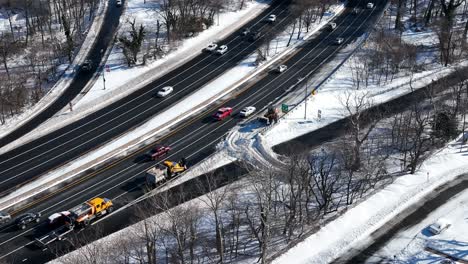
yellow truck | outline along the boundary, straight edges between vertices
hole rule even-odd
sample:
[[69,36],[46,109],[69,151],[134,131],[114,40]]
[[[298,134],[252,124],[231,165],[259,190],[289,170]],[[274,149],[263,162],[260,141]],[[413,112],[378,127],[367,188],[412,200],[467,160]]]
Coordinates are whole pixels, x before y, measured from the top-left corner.
[[71,213],[74,217],[76,224],[80,225],[85,226],[89,225],[90,221],[96,218],[111,212],[113,211],[113,204],[110,199],[104,198],[96,197],[75,207],[70,210]]
[[147,171],[146,181],[148,186],[154,188],[158,185],[166,180],[171,178],[187,170],[186,160],[183,157],[179,163],[167,160],[160,165],[155,166],[151,168]]
[[104,198],[96,197],[77,206],[69,210],[54,214],[49,217],[49,225],[54,228],[50,232],[39,238],[36,238],[36,241],[39,246],[45,246],[57,240],[59,241],[65,238],[65,236],[73,231],[77,227],[84,227],[90,224],[92,220],[112,212],[113,210],[113,204],[110,199]]

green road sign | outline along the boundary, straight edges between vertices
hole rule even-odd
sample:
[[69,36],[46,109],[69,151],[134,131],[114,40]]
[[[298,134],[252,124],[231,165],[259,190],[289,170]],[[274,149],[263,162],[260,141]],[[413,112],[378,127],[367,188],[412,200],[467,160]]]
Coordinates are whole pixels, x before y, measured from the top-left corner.
[[283,113],[287,113],[289,109],[289,106],[286,104],[282,104],[281,107],[281,109]]

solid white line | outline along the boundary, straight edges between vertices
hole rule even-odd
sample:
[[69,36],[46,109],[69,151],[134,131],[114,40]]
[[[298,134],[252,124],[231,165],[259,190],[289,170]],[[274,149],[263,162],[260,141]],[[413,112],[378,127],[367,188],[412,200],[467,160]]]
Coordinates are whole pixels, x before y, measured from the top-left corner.
[[28,243],[23,246],[21,246],[11,251],[4,255],[0,256],[0,259],[2,259],[10,255],[23,248],[24,248],[29,245],[35,242],[33,241],[32,241]]
[[[0,184],[7,182],[16,178],[34,169],[60,157],[65,154],[89,142],[94,139],[83,142],[79,145],[65,152],[61,153],[61,155],[55,156],[51,159],[43,162],[34,166],[29,167],[29,169],[18,174],[0,182]],[[77,137],[56,146],[35,156],[30,159],[27,159],[22,162],[15,165],[5,170],[0,172],[0,174],[9,171],[26,163],[30,161],[46,154],[72,141],[77,139]],[[136,118],[140,115],[146,112],[158,107],[160,103],[158,103],[138,114],[129,119],[104,133],[105,134],[119,127]],[[133,110],[133,108],[117,116],[96,127],[80,135],[80,136],[85,135],[96,130],[101,127],[124,115],[128,112]],[[68,134],[68,131],[60,136],[52,140],[54,140]],[[255,43],[251,43],[244,49],[240,52],[244,51],[249,47]],[[229,59],[222,64],[221,63],[220,67],[231,61]],[[26,153],[30,151],[26,151],[15,156],[17,157]],[[155,99],[154,98],[150,98],[145,103]],[[200,70],[200,71],[210,65],[210,63]],[[176,84],[177,85],[186,80],[185,79]],[[70,133],[75,130],[81,127],[69,131]],[[129,103],[137,99],[135,98],[130,101]],[[161,103],[169,99],[169,97],[164,100]],[[42,145],[51,141],[50,140],[42,144]],[[184,90],[180,90],[177,94]],[[288,16],[283,19],[284,21]],[[36,148],[35,146],[31,151]],[[240,42],[238,46],[242,44]],[[106,114],[100,117],[104,117]],[[190,84],[192,85],[197,82]],[[186,87],[187,89],[190,85]],[[113,112],[114,110],[110,111]]]
[[[202,62],[213,56],[214,55],[209,55],[185,70],[179,73],[172,78],[158,85],[150,91],[146,92],[130,101],[119,106],[106,113],[102,116],[100,116],[95,119],[90,120],[82,125],[59,136],[53,139],[47,141],[10,158],[0,162],[0,165],[7,161],[19,156],[23,155],[35,149],[60,138],[63,137],[72,132],[103,117],[129,104],[135,100],[145,96],[149,93],[153,93],[157,88],[167,84],[174,79],[181,76],[187,71],[197,66]],[[204,67],[200,69],[193,74],[189,76],[184,78],[181,82],[185,81],[185,80],[204,69],[218,60],[222,58],[218,56],[215,60],[208,64]],[[260,20],[253,24],[254,26],[263,21],[267,17],[272,13],[269,13]],[[237,36],[230,41],[226,45],[230,43],[239,38],[239,36]],[[191,86],[189,86],[184,89],[180,90],[180,91],[172,95],[175,95],[185,90]],[[242,42],[234,47],[235,48],[244,43]],[[276,10],[279,6],[276,6],[272,11]],[[162,103],[167,100],[164,100],[159,103],[156,106]],[[267,26],[265,25],[260,28],[260,30]],[[151,99],[144,102],[145,103],[154,99]],[[256,42],[254,42],[246,47],[248,47]],[[131,108],[131,110],[138,108],[136,106],[135,108]],[[0,174],[5,172],[6,171],[1,171]],[[247,49],[241,51],[245,51]]]
[[[169,156],[173,156],[178,153],[199,141],[203,138],[209,135],[211,133],[207,134],[206,134],[200,138]],[[362,25],[366,23],[375,9],[373,9],[366,19],[362,22],[354,32],[355,34],[362,26]],[[210,145],[206,145],[195,152],[189,155],[188,158],[203,150],[204,149]],[[22,246],[7,254],[0,257],[0,259],[1,259],[20,249],[24,247],[25,246]],[[236,120],[233,118],[227,122],[224,122],[222,125],[217,127],[214,131],[226,125],[233,120]],[[239,105],[244,102],[248,100],[252,99],[252,97],[250,97],[243,100],[237,104],[235,105]],[[226,132],[224,134],[212,141],[211,143],[213,143],[221,138],[225,136]],[[115,197],[114,199],[116,199],[122,196],[130,191],[131,190],[128,191],[123,193]],[[337,50],[327,57],[327,59],[335,54],[340,50],[338,48]],[[118,186],[115,186],[111,188],[106,190],[105,191],[100,193],[101,194],[117,187]],[[321,62],[313,71],[310,72],[313,72],[325,62]],[[0,244],[1,245],[2,245],[12,240],[13,238],[10,239]],[[22,232],[24,233],[17,235],[19,236],[34,229],[29,229],[28,231]],[[300,69],[301,70],[308,66],[311,62],[308,63],[308,64]],[[265,98],[265,97],[273,92],[272,90],[270,93],[262,97],[261,99]],[[282,85],[291,79],[292,77],[282,83]],[[273,82],[273,80],[266,85],[264,87],[268,86],[269,84]],[[138,174],[143,172],[147,170],[147,169],[144,170],[139,172]],[[205,125],[203,126],[199,128],[202,128],[207,126],[209,125]],[[129,169],[131,168],[135,165],[131,165],[133,166],[126,168]],[[311,49],[311,51],[307,53],[307,55],[311,52],[313,51]],[[43,210],[44,211],[50,208],[52,207],[50,207]],[[32,243],[32,242],[29,243],[25,245],[26,246]],[[355,23],[355,19],[351,25]],[[322,51],[319,55],[323,53],[325,51]],[[314,60],[319,56],[317,56],[312,60]],[[294,64],[293,65],[297,64],[300,60]],[[127,170],[123,170],[125,171],[121,171],[122,173]],[[281,85],[280,85],[276,87],[281,87]],[[180,141],[184,138],[182,138],[178,141]],[[348,25],[347,29],[350,27]],[[325,50],[329,49],[327,47]],[[96,184],[92,186],[93,188]],[[278,78],[277,76],[275,79]],[[137,165],[139,164],[134,164]],[[87,188],[88,189],[91,187]],[[14,237],[15,238],[18,236]]]

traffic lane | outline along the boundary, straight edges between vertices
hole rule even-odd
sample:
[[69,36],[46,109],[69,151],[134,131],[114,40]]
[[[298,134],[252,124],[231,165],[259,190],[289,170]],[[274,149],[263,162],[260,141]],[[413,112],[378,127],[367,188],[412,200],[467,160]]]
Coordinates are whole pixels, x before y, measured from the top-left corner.
[[[43,111],[17,129],[6,135],[0,138],[0,148],[28,133],[59,111],[75,98],[82,90],[92,77],[92,73],[78,73],[78,77],[74,79],[70,85],[57,100],[50,105]],[[87,58],[92,60],[97,66],[102,58],[101,49],[106,50],[108,45],[113,38],[114,32],[118,26],[120,17],[122,13],[123,8],[117,8],[113,5],[110,5],[106,12],[102,26],[99,31],[98,36]]]
[[[25,175],[25,173],[20,171],[11,169],[7,167],[8,171],[2,174],[2,179],[8,179],[16,177],[15,182],[21,182],[20,177],[27,179],[32,177],[32,175],[38,175],[42,173],[40,170],[33,171],[33,168],[37,167],[37,164],[46,163],[48,164],[46,170],[57,166],[63,162],[61,161],[53,162],[60,154],[54,154],[44,155],[43,152],[50,152],[50,148],[48,145],[44,145],[39,148],[35,147],[35,153],[34,158],[30,161],[23,161],[19,164],[14,165],[21,169],[24,168],[20,165],[28,162],[28,168],[25,168],[30,175]],[[79,137],[83,135],[88,135],[95,140],[87,145],[97,146],[96,144],[102,143],[103,141],[94,137],[83,127],[76,131],[77,135],[67,135],[77,142],[81,144],[80,148],[73,149],[72,147],[65,147],[65,151],[69,153],[73,150],[78,150],[70,156],[76,155],[76,152],[83,153],[82,150],[90,148],[82,143],[87,141]],[[151,105],[139,105],[139,108],[134,109],[136,113],[132,114],[122,113],[122,115],[126,114],[132,116],[139,115],[139,113],[144,112],[149,113],[142,118],[144,122],[155,112],[148,112],[148,108],[155,107],[153,103],[154,102],[146,101],[146,103]],[[208,78],[213,78],[219,75],[230,67],[229,63],[224,62],[223,68],[215,64],[213,66],[216,70],[211,69],[211,75],[207,73],[200,73],[204,76],[208,76]],[[102,130],[98,132],[101,136],[109,131],[107,127],[102,126]],[[234,57],[237,62],[247,54],[242,54]],[[17,155],[15,159],[9,160],[5,163],[14,163],[17,158],[22,155]],[[132,125],[131,127],[133,127],[143,121],[139,121]],[[254,51],[254,48],[250,48],[249,53]],[[3,189],[9,189],[13,186],[9,186]],[[180,93],[179,98],[185,95]],[[121,120],[116,122],[121,125]],[[5,186],[6,182],[0,182]],[[222,58],[217,60],[222,62]],[[15,185],[13,182],[9,185]],[[41,161],[40,157],[44,157]],[[69,158],[65,158],[65,160],[69,160]],[[232,62],[232,57],[231,60],[227,62]],[[156,93],[157,89],[153,92]],[[115,127],[113,124],[111,127]],[[57,131],[59,134],[61,131]],[[250,47],[254,45],[249,45]]]
[[[136,164],[137,166],[132,165],[132,158],[127,159],[130,168],[135,167],[131,170],[119,171],[116,173],[124,176],[123,182],[115,181],[115,175],[112,171],[109,178],[97,184],[96,189],[91,186],[85,188],[81,185],[69,190],[65,193],[60,194],[49,200],[46,207],[42,204],[33,210],[40,211],[45,217],[53,213],[66,210],[78,204],[97,196],[107,197],[112,199],[117,208],[123,206],[129,201],[141,196],[146,191],[145,186],[145,171],[155,164]],[[10,233],[11,236],[5,238],[6,242],[0,244],[2,248],[1,254],[7,254],[16,250],[28,244],[36,238],[46,234],[48,230],[46,230],[44,222],[21,234],[14,233]],[[200,137],[205,136],[215,136],[216,140],[211,143],[216,143],[224,134],[230,126],[228,126],[224,129],[219,129],[230,122],[236,122],[232,119],[223,125],[216,128],[208,127],[211,132],[207,134],[206,131],[200,131]],[[194,139],[188,138],[186,143],[181,145],[181,149],[193,154],[185,145]],[[142,179],[138,184],[134,181],[128,182],[128,174],[133,175],[134,179]],[[199,153],[205,157],[205,153],[200,153],[201,147],[194,153]],[[119,199],[112,194],[118,192]],[[128,196],[122,197],[122,191]],[[211,146],[205,144],[204,147],[206,148]],[[210,152],[214,151],[214,148],[209,150]],[[129,186],[130,183],[135,186]],[[127,188],[131,188],[129,191]]]
[[[126,159],[124,164],[119,169],[115,167],[104,172],[104,181],[101,177],[97,177],[90,181],[86,182],[86,185],[80,185],[68,190],[64,193],[60,193],[46,203],[35,207],[34,211],[39,211],[45,215],[49,215],[55,212],[66,210],[79,203],[97,196],[103,196],[111,198],[121,197],[123,198],[114,202],[118,205],[120,200],[126,201],[133,200],[143,194],[145,190],[144,182],[144,178],[146,170],[153,166],[153,163],[134,164],[134,160],[139,158],[146,151],[141,151]],[[215,151],[214,146],[218,143],[220,138],[241,119],[236,116],[227,120],[220,122],[212,121],[211,112],[208,112],[198,123],[194,123],[194,127],[188,126],[186,131],[179,133],[182,137],[177,143],[172,144],[178,156],[189,157],[189,162],[196,163]],[[19,245],[28,244],[28,238],[18,237],[15,243],[10,243],[8,249],[13,250]],[[251,104],[243,99],[238,99],[230,103],[240,109]],[[247,91],[254,91],[259,97],[265,94],[252,90]],[[264,89],[264,93],[271,93],[270,89]],[[266,104],[268,100],[264,97],[262,104]],[[122,197],[122,195],[122,191],[128,196]],[[117,183],[121,180],[120,187]],[[198,132],[193,134],[194,129]],[[276,90],[281,92],[281,88]],[[182,151],[177,150],[181,147]],[[128,174],[134,175],[129,177]],[[120,178],[115,179],[120,175]]]
[[[50,248],[41,249],[34,245],[32,241],[17,248],[14,252],[6,257],[2,258],[3,255],[0,255],[0,259],[4,259],[13,263],[44,263],[57,257],[57,255],[51,252],[51,248],[58,251],[58,255],[65,253],[67,249],[74,249],[67,240],[62,242],[53,244]],[[84,241],[92,241],[96,239],[101,235],[108,235],[120,230],[125,227],[136,222],[138,219],[139,214],[134,207],[130,207],[129,209],[113,215],[109,218],[104,220],[100,223],[96,227],[92,226],[77,233]],[[181,199],[192,199],[197,197],[202,194],[197,187],[202,179],[197,179],[184,183],[182,187],[170,189],[170,195],[181,194],[185,195]],[[224,175],[221,181],[216,183],[219,185],[213,188],[218,188],[230,182],[237,180],[241,175],[245,175],[245,170],[231,164],[217,170],[218,175]],[[176,205],[181,201],[177,199],[171,202],[171,207]]]
[[[207,146],[204,144],[202,145],[200,146]],[[203,154],[202,156],[204,156]],[[239,105],[239,107],[240,107],[240,106]],[[201,158],[202,158],[202,157],[201,156]]]
[[[159,88],[165,85],[170,85],[172,80],[174,80],[182,74],[182,77],[187,76],[187,72],[194,69],[194,67],[199,68],[203,68],[212,63],[211,58],[205,54],[202,53],[188,63],[184,64],[177,68],[177,70],[172,71],[139,90],[131,94],[128,101],[134,102],[133,104],[139,105],[148,98],[148,90],[152,93],[157,92],[153,89],[156,87]],[[50,141],[50,139],[42,137],[21,147],[0,155],[0,164],[2,165],[5,160],[21,155],[26,155],[27,151]],[[275,11],[282,6],[272,6],[260,15],[259,18],[249,23],[250,24],[257,24],[259,28],[267,26],[263,22],[264,18],[271,12]],[[89,119],[94,121],[98,116],[102,116],[106,113],[109,113],[108,109],[102,109],[102,111],[95,112],[89,116],[90,118],[79,120],[76,122],[78,127],[82,127],[85,123],[89,125]],[[237,33],[229,36],[227,42],[231,43],[234,40],[233,44],[238,45],[243,43],[242,39]],[[58,138],[65,133],[66,128],[63,128],[51,135],[53,139]],[[113,104],[108,108],[118,108],[118,106],[127,105],[121,103],[122,100]],[[211,56],[213,58],[218,58],[215,56]],[[286,1],[281,2],[285,3]]]

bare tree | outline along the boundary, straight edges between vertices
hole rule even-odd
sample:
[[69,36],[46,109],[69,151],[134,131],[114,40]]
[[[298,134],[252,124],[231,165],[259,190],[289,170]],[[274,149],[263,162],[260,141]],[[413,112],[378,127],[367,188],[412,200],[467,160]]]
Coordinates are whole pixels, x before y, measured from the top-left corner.
[[[360,151],[362,144],[366,141],[368,137],[371,132],[375,127],[380,118],[376,115],[372,116],[365,110],[369,109],[372,104],[369,98],[369,93],[365,92],[366,93],[347,93],[342,100],[342,104],[346,110],[346,114],[348,117],[348,121],[352,146],[353,160],[350,165],[350,168],[355,171],[359,169],[361,165]],[[364,121],[367,121],[367,126],[365,128],[362,126]]]
[[220,263],[224,263],[225,242],[224,231],[224,224],[221,217],[221,212],[223,204],[227,198],[229,191],[229,187],[223,187],[217,190],[216,189],[219,185],[219,177],[213,173],[207,173],[204,177],[203,182],[199,181],[198,184],[198,188],[203,191],[201,193],[206,193],[204,197],[200,198],[200,199],[209,209],[213,216],[214,220],[216,250],[218,254]]
[[259,259],[258,261],[264,264],[268,255],[269,244],[271,236],[272,221],[271,216],[273,204],[273,200],[278,189],[279,183],[277,179],[278,173],[273,169],[265,169],[263,170],[250,171],[248,178],[248,182],[253,192],[254,197],[253,201],[248,202],[244,211],[249,228],[256,239],[260,250]]

